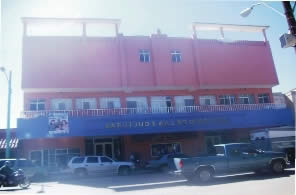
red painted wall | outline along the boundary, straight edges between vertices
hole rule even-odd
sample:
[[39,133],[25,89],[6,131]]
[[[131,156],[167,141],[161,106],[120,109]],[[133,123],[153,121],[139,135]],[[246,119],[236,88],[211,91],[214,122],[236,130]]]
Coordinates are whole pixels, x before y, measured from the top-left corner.
[[[243,41],[232,43],[228,43],[215,40],[207,40],[183,38],[175,38],[160,34],[149,37],[139,36],[130,37],[121,35],[112,38],[92,37],[23,37],[23,52],[22,85],[23,89],[30,88],[104,88],[107,90],[122,88],[165,87],[212,88],[226,88],[230,86],[233,88],[270,87],[278,84],[278,82],[270,49],[268,42],[252,41]],[[150,50],[152,60],[148,63],[141,63],[139,60],[139,49],[146,49]],[[175,49],[180,50],[182,57],[181,63],[172,63],[170,52]]]

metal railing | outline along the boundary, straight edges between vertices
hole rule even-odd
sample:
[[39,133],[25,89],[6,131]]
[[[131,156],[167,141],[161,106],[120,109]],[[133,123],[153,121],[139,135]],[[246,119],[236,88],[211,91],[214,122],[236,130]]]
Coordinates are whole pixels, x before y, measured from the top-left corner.
[[23,111],[21,114],[21,118],[33,118],[41,116],[47,116],[53,113],[66,113],[70,116],[75,116],[79,117],[88,116],[102,116],[123,115],[146,114],[159,114],[182,113],[205,112],[217,112],[251,110],[274,110],[284,108],[287,106],[284,104],[265,103],[263,104],[244,104],[222,105],[209,105],[195,106],[173,107],[153,107],[131,108],[124,108],[102,109],[89,109],[85,110],[81,109],[73,110],[53,110],[31,111]]

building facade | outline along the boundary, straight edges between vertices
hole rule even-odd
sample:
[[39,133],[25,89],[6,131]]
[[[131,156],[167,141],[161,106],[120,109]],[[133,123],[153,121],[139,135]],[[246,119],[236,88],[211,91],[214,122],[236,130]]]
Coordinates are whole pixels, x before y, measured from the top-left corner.
[[[23,44],[22,87],[24,94],[24,111],[18,121],[17,135],[23,146],[22,156],[36,160],[43,166],[55,166],[64,165],[70,157],[77,155],[105,155],[121,160],[127,160],[131,154],[135,154],[142,160],[146,161],[167,153],[180,152],[190,155],[196,155],[209,152],[213,144],[245,141],[249,141],[249,131],[258,128],[280,126],[293,124],[292,112],[284,105],[273,104],[272,87],[279,84],[269,44],[265,34],[266,26],[251,26],[193,23],[193,38],[181,37],[169,37],[159,31],[151,36],[125,36],[118,32],[120,20],[92,19],[59,19],[23,18],[24,28]],[[28,35],[29,24],[48,22],[73,22],[81,26],[81,34],[74,36],[38,36]],[[263,33],[264,41],[243,41],[228,42],[220,40],[201,39],[197,37],[197,30],[219,30],[224,37],[224,31],[231,30]],[[115,26],[115,33],[114,37],[96,37],[88,35],[88,24],[108,23]]]

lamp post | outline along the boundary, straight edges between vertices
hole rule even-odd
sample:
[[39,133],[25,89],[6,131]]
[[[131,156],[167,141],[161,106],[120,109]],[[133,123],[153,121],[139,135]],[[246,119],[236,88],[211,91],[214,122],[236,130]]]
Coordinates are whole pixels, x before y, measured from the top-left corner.
[[[295,43],[296,39],[296,23],[293,12],[294,12],[295,7],[296,3],[295,1],[294,5],[292,9],[291,5],[289,1],[283,1],[282,3],[285,13],[285,14],[282,13],[274,8],[263,2],[257,3],[258,4],[253,4],[252,6],[241,11],[240,14],[242,17],[246,17],[251,13],[255,6],[262,5],[272,10],[283,17],[286,18],[289,28],[291,35],[293,38],[291,39],[294,39],[294,43]],[[294,44],[294,47],[296,53],[296,45]]]
[[5,68],[4,67],[0,67],[0,71],[3,72],[8,82],[8,98],[7,115],[7,121],[6,138],[6,143],[5,158],[10,158],[10,144],[9,146],[10,140],[10,115],[11,99],[11,79],[12,73],[10,70],[8,75],[7,76],[7,72]]

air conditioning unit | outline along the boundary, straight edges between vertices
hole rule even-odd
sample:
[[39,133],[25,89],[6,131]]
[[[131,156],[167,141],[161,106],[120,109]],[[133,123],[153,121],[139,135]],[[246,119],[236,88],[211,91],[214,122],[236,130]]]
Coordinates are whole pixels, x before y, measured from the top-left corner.
[[282,48],[286,48],[296,46],[296,37],[295,35],[284,33],[286,34],[281,35],[280,38],[281,46]]

